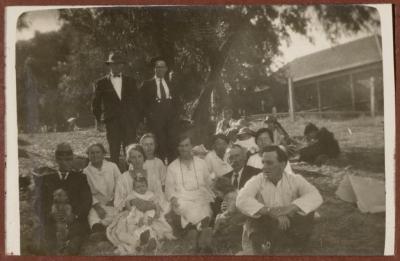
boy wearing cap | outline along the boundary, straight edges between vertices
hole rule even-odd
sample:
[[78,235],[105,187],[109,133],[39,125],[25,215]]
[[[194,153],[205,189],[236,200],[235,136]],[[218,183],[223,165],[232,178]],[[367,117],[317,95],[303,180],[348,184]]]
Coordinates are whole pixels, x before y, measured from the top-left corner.
[[35,209],[40,221],[42,237],[44,240],[44,246],[42,246],[46,254],[53,255],[57,253],[56,244],[56,231],[55,222],[67,218],[61,215],[55,217],[50,214],[53,201],[53,192],[59,189],[63,189],[66,193],[70,204],[72,208],[73,220],[69,220],[70,223],[65,252],[68,255],[77,255],[85,238],[89,231],[89,227],[87,222],[88,214],[92,204],[92,197],[86,176],[79,171],[72,168],[73,156],[73,152],[71,146],[67,143],[62,143],[57,146],[55,153],[56,161],[58,165],[58,169],[52,173],[42,177],[41,182],[36,183],[36,188]]
[[136,141],[136,130],[139,124],[142,120],[142,102],[134,79],[123,74],[126,61],[120,52],[112,52],[109,56],[107,61],[105,61],[109,68],[109,74],[102,78],[96,81],[92,106],[93,113],[99,127],[103,121],[105,123],[107,139],[109,146],[111,160],[118,165],[121,146],[124,148],[128,145]]

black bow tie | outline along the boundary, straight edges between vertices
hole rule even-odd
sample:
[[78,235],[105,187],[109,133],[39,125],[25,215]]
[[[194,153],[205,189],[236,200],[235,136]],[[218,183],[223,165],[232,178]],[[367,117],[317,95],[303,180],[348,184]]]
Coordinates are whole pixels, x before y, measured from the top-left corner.
[[120,78],[121,76],[121,74],[116,74],[118,75],[113,75],[113,78]]

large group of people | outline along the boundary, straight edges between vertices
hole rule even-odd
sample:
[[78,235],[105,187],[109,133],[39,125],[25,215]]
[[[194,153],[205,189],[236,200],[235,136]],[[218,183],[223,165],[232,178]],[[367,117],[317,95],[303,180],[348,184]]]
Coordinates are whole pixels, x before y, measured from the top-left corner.
[[[116,254],[123,255],[155,254],[165,240],[173,240],[190,235],[194,239],[191,246],[195,253],[214,253],[213,239],[221,233],[229,233],[231,227],[241,228],[242,254],[268,255],[273,253],[283,246],[296,247],[303,251],[312,233],[314,212],[322,203],[322,197],[316,188],[300,175],[295,174],[288,160],[287,144],[290,140],[275,119],[267,119],[264,127],[253,133],[243,120],[238,122],[232,120],[232,111],[228,109],[223,110],[223,119],[219,122],[209,152],[203,145],[195,147],[189,133],[178,134],[173,130],[177,117],[177,102],[173,84],[166,78],[167,63],[161,58],[154,60],[155,77],[144,84],[140,91],[136,87],[134,80],[121,74],[124,62],[122,57],[112,53],[106,62],[110,67],[110,74],[96,83],[93,111],[98,122],[105,121],[110,160],[105,159],[106,150],[102,143],[91,144],[87,149],[89,162],[86,168],[79,170],[73,168],[73,150],[68,143],[59,144],[55,150],[55,158],[59,169],[44,177],[36,184],[37,194],[35,206],[40,221],[43,241],[42,248],[47,254],[61,254],[78,255],[86,239],[106,238],[114,245]],[[149,126],[150,131],[137,139],[136,128],[143,119]],[[125,153],[126,169],[119,166],[121,148]],[[312,128],[314,140],[319,138],[321,130]],[[62,201],[57,193],[61,188],[67,194]],[[144,110],[142,100],[147,103]],[[60,244],[64,234],[64,243]]]

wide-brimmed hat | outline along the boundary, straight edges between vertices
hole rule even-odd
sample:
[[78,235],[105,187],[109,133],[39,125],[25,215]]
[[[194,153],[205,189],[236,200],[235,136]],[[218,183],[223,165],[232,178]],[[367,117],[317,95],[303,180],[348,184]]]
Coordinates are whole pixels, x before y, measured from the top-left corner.
[[124,63],[126,63],[126,61],[124,57],[121,52],[117,51],[114,51],[110,53],[107,60],[104,62],[107,64]]

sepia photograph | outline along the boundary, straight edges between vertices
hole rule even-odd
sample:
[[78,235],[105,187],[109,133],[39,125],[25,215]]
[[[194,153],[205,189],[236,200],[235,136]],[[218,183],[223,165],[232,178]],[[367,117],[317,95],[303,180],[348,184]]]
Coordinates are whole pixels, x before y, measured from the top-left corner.
[[57,256],[169,256],[173,255],[276,256],[379,256],[394,254],[394,184],[395,125],[392,5],[221,5],[43,6],[6,8],[6,155],[6,253],[10,255]]

